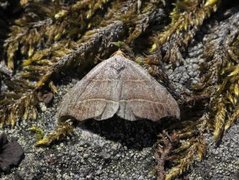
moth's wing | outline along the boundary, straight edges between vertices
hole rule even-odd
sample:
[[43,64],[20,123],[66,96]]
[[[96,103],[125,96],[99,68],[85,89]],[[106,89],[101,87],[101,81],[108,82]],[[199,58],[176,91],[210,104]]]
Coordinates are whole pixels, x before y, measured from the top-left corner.
[[177,102],[167,90],[166,88],[159,84],[156,80],[151,77],[148,72],[139,65],[132,61],[126,59],[125,62],[126,63],[124,71],[122,71],[121,75],[121,79],[122,85],[120,99],[120,106],[117,115],[122,118],[134,121],[138,119],[148,119],[153,121],[157,121],[164,117],[171,116],[179,118],[180,116],[180,111]]
[[117,111],[119,107],[119,103],[118,102],[119,96],[117,88],[118,86],[118,76],[115,72],[110,70],[111,66],[114,61],[113,57],[99,64],[94,68],[80,81],[70,90],[70,92],[65,95],[58,111],[58,115],[57,116],[59,120],[63,120],[67,117],[72,117],[80,121],[87,119],[93,118],[99,120],[107,119],[112,117]]

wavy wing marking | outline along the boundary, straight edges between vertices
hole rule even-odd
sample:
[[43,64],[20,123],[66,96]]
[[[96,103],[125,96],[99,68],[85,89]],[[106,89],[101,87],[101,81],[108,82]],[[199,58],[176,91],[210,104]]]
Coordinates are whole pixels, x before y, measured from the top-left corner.
[[78,83],[70,91],[63,99],[63,101],[59,108],[57,117],[61,120],[64,117],[73,117],[80,121],[92,118],[98,120],[102,120],[110,118],[116,114],[122,118],[133,121],[139,119],[148,119],[153,121],[157,121],[164,117],[169,116],[180,117],[180,111],[177,102],[165,88],[149,75],[147,71],[133,61],[127,59],[121,55],[116,55],[102,62],[93,69]]
[[119,97],[117,88],[118,84],[118,76],[115,72],[111,70],[111,65],[110,60],[111,62],[113,57],[104,61],[98,65],[94,68],[65,95],[61,104],[58,110],[57,118],[60,120],[65,118],[69,116],[74,118],[80,121],[87,119],[94,118],[100,120],[107,119],[111,117],[117,112],[119,105],[118,100],[119,102]]
[[120,100],[120,107],[117,115],[125,119],[131,120],[144,119],[148,119],[153,121],[157,121],[164,117],[169,116],[180,118],[180,111],[178,105],[176,101],[167,90],[154,79],[149,75],[149,73],[140,66],[132,61],[128,60],[125,60],[125,69],[122,73],[121,79],[122,85]]

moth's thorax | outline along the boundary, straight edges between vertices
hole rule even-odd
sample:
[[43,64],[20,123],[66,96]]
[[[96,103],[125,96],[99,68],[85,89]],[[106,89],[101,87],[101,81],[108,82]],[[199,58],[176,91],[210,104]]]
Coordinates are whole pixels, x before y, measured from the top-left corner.
[[116,58],[113,59],[114,63],[113,61],[112,65],[110,65],[110,69],[111,68],[117,72],[118,74],[122,72],[121,71],[125,69],[126,67],[124,63],[124,60],[120,60]]

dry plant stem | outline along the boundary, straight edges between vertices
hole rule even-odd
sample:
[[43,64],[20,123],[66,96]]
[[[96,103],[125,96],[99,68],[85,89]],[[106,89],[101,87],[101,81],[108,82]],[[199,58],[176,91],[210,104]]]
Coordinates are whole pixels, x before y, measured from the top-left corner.
[[138,20],[135,22],[135,26],[133,31],[130,35],[127,40],[128,43],[131,43],[141,35],[146,32],[150,30],[150,28],[149,30],[151,24],[159,24],[163,22],[164,20],[163,18],[165,17],[164,12],[164,10],[160,8],[155,8],[158,6],[154,5],[151,9],[144,13],[140,13],[136,19]]
[[237,106],[236,105],[235,110],[232,114],[228,120],[225,125],[225,131],[227,131],[239,118],[239,106]]
[[77,1],[72,4],[68,4],[68,6],[64,6],[64,3],[57,1],[53,2],[49,1],[43,2],[31,2],[26,6],[24,6],[24,10],[26,11],[21,18],[17,19],[12,27],[10,36],[6,42],[5,41],[5,46],[7,50],[7,64],[9,68],[13,69],[15,64],[17,60],[15,57],[20,48],[22,56],[29,58],[37,51],[36,47],[40,45],[46,49],[52,46],[52,44],[60,42],[64,39],[70,39],[69,42],[80,38],[86,31],[100,23],[103,17],[96,15],[102,13],[102,15],[107,12],[105,9],[109,5],[111,1],[107,0],[93,0],[91,1]]
[[48,146],[52,144],[53,142],[61,140],[65,138],[73,133],[73,127],[71,122],[67,121],[64,122],[59,124],[54,131],[51,132],[46,136],[42,139],[36,142],[35,146]]
[[165,29],[165,31],[155,36],[154,41],[155,42],[152,50],[160,51],[164,54],[163,59],[166,62],[170,62],[174,63],[183,61],[183,57],[182,52],[184,52],[186,48],[191,41],[202,24],[206,18],[210,17],[212,12],[216,11],[219,2],[220,1],[216,0],[212,3],[207,3],[210,1],[206,1],[204,5],[203,2],[199,0],[194,2],[182,1],[177,1],[174,9],[171,13],[171,17],[172,21]]
[[222,103],[218,104],[217,114],[215,115],[214,130],[214,138],[216,142],[220,142],[219,141],[221,138],[223,134],[224,130],[225,121],[226,117],[225,118],[226,114],[226,110],[225,105],[221,102]]
[[[159,137],[159,143],[156,149],[155,155],[157,162],[156,170],[158,173],[158,178],[161,179],[169,179],[167,180],[173,179],[187,170],[195,160],[197,156],[200,161],[204,157],[206,150],[207,145],[204,140],[202,133],[204,131],[203,122],[204,124],[205,114],[197,122],[193,122],[189,121],[191,125],[188,127],[182,128],[184,127],[178,127],[177,129],[173,129],[170,135],[164,131]],[[166,166],[166,162],[171,163],[170,168]]]
[[172,143],[176,140],[171,138],[166,131],[162,131],[164,132],[161,135],[160,133],[161,142],[162,143],[158,142],[157,146],[156,146],[154,155],[157,162],[156,161],[157,165],[156,164],[155,168],[157,172],[157,180],[164,180],[165,178],[166,173],[165,170],[165,163],[167,160],[169,156],[171,151],[172,151],[173,147]]
[[[213,31],[212,36],[208,35],[207,39],[210,39],[206,43],[206,49],[210,46],[210,50],[205,56],[212,61],[211,62],[208,68],[209,69],[208,73],[210,73],[209,78],[207,78],[206,85],[209,88],[213,86],[217,88],[211,93],[212,99],[211,97],[210,107],[212,110],[210,113],[210,117],[211,121],[207,123],[211,123],[214,130],[214,138],[217,143],[219,143],[224,132],[226,130],[237,120],[237,114],[238,110],[237,105],[239,92],[238,89],[238,72],[237,64],[231,54],[232,49],[236,47],[237,38],[239,33],[238,29],[238,25],[239,13],[237,12],[223,22]],[[215,37],[218,37],[217,41],[214,40]],[[207,75],[205,73],[205,78]]]
[[[200,161],[204,155],[206,151],[206,144],[205,144],[203,136],[197,136],[199,137],[194,137],[188,140],[186,143],[190,143],[190,146],[181,152],[181,153],[185,154],[181,157],[180,158],[180,153],[176,154],[177,155],[173,158],[176,159],[178,161],[177,165],[173,166],[172,168],[167,171],[165,178],[166,180],[170,180],[175,178],[179,175],[186,171],[191,165],[195,160],[195,157],[198,156]],[[176,157],[179,156],[178,158]]]

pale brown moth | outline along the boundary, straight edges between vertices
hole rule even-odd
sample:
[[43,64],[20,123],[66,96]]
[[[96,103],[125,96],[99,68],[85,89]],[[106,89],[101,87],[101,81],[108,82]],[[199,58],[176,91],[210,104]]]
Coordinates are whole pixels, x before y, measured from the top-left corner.
[[158,121],[164,117],[173,117],[180,118],[180,110],[176,101],[167,90],[167,89],[158,83],[148,72],[135,62],[126,58],[120,53],[116,53],[115,55],[99,64],[94,68],[83,78],[63,97],[63,101],[59,107],[57,115],[58,120],[62,121],[68,118],[73,118],[79,121],[82,121],[88,119],[103,120],[108,119],[116,115],[124,119],[132,121],[140,119],[146,119],[154,121]]

